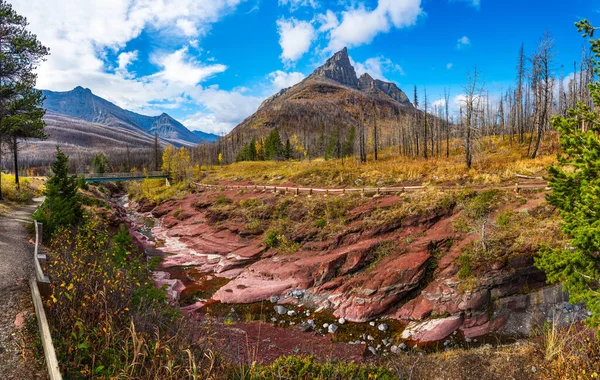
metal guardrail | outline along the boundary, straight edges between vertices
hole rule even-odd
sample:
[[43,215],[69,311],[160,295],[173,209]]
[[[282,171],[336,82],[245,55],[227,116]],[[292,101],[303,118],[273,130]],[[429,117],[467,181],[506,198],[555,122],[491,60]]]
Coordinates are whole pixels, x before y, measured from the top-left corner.
[[133,172],[111,173],[99,173],[85,174],[84,177],[86,179],[112,178],[142,178],[146,177],[151,178],[162,177],[166,177],[169,175],[165,172],[161,171],[154,171],[150,172]]
[[43,272],[42,263],[45,263],[47,258],[45,254],[40,253],[40,247],[42,240],[42,224],[34,220],[35,232],[35,243],[33,259],[34,263],[35,276],[30,279],[30,286],[41,340],[50,380],[62,380],[58,362],[53,344],[51,335],[42,300],[42,295],[47,296],[51,294],[50,280]]

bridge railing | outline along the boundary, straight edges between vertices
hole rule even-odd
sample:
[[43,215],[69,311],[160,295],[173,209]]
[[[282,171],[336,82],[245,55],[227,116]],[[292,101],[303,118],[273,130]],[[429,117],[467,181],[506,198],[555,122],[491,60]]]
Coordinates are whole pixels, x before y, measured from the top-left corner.
[[165,172],[161,171],[152,171],[148,172],[133,172],[111,173],[97,173],[85,174],[84,177],[86,179],[111,178],[133,178],[156,177],[163,177],[169,175]]

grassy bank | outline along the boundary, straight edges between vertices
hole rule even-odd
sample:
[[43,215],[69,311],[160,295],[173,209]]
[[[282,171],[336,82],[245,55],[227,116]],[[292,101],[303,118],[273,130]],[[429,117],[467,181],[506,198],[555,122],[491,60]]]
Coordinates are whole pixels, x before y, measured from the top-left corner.
[[33,198],[42,194],[44,189],[43,182],[39,180],[25,177],[26,178],[20,178],[20,189],[17,189],[14,175],[0,173],[3,199],[0,203],[0,215],[6,214],[10,209],[10,207],[16,204],[24,204],[30,202]]
[[259,184],[276,184],[291,183],[305,186],[326,187],[352,187],[393,185],[411,183],[447,183],[496,184],[515,180],[516,174],[531,176],[544,176],[549,164],[557,162],[552,144],[552,138],[548,138],[542,148],[539,156],[532,160],[526,156],[526,148],[509,145],[508,140],[503,140],[498,137],[484,139],[471,169],[467,169],[460,148],[452,153],[450,157],[422,158],[409,158],[398,155],[397,151],[390,149],[383,150],[378,161],[369,158],[367,164],[360,164],[354,158],[329,160],[319,159],[299,161],[267,161],[243,162],[209,168],[203,182],[214,183],[221,181],[247,181]]

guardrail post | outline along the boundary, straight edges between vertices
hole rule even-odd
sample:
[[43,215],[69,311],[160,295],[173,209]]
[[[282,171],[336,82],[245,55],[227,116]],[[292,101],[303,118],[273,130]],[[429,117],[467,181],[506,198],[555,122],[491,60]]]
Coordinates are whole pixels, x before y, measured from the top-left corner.
[[365,190],[363,187],[361,190],[361,197],[364,197],[365,195]]
[[309,190],[309,193],[308,197],[311,197],[313,193],[313,189],[311,187]]
[[330,196],[329,195],[329,189],[326,189],[325,196],[326,197]]
[[518,182],[516,183],[515,184],[515,190],[514,188],[515,193],[519,193],[519,191],[520,191]]
[[341,196],[344,196],[346,194],[346,190],[344,187],[342,190]]
[[295,195],[296,197],[299,196],[299,188],[296,188],[295,191]]
[[376,193],[374,196],[375,199],[375,197],[379,197],[381,196],[380,192],[380,188],[377,188]]

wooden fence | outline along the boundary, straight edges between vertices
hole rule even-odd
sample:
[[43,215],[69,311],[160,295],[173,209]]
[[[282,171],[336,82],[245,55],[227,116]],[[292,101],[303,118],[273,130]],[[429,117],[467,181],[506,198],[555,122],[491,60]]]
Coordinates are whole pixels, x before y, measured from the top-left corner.
[[45,361],[47,365],[48,372],[50,380],[62,380],[54,347],[42,300],[42,295],[49,296],[51,291],[49,278],[43,272],[42,266],[46,259],[46,255],[40,253],[40,248],[42,240],[42,224],[34,220],[35,231],[34,264],[35,276],[30,279],[30,286],[41,340],[44,352]]
[[548,184],[544,181],[517,183],[513,185],[485,186],[473,186],[407,186],[385,187],[342,188],[321,188],[297,187],[270,185],[216,185],[197,183],[193,183],[198,187],[210,190],[242,190],[257,191],[290,194],[298,195],[302,193],[310,195],[317,194],[332,195],[336,194],[340,195],[352,193],[359,193],[363,196],[367,194],[373,194],[376,196],[386,194],[394,194],[408,192],[413,192],[430,188],[434,188],[444,190],[461,190],[468,189],[479,190],[494,189],[513,190],[518,192],[522,189],[529,189],[533,190],[540,189],[548,189]]

